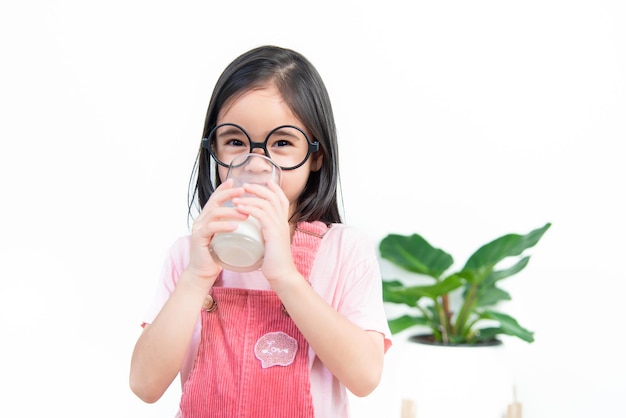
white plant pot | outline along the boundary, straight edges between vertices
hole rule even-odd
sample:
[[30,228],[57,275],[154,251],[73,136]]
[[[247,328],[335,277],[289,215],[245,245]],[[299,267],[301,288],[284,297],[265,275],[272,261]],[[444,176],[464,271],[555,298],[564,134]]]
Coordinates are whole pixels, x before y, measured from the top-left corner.
[[506,417],[507,405],[513,401],[513,385],[511,364],[506,355],[506,345],[472,347],[456,346],[442,346],[423,344],[401,339],[396,339],[393,349],[398,351],[392,364],[394,380],[393,385],[400,400],[409,399],[416,404],[416,418],[502,418]]

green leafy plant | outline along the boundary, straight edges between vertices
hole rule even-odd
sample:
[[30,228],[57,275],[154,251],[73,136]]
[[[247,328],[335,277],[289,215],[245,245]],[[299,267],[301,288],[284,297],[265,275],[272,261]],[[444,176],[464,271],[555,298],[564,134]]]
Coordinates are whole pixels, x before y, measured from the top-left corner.
[[[424,238],[417,234],[408,236],[389,234],[379,243],[380,256],[406,271],[434,279],[433,283],[425,285],[409,285],[397,279],[383,281],[383,298],[385,302],[410,306],[415,315],[407,314],[388,320],[390,328],[394,334],[414,326],[428,326],[434,342],[448,345],[475,344],[496,340],[498,335],[506,334],[517,337],[527,342],[534,341],[533,332],[522,327],[513,317],[491,309],[500,302],[511,299],[509,293],[497,286],[501,280],[517,274],[527,266],[530,257],[523,254],[526,249],[534,247],[552,224],[548,223],[542,227],[534,230],[525,235],[509,234],[500,237],[482,246],[470,256],[460,271],[447,273],[454,261],[451,255],[430,245]],[[497,270],[504,260],[513,262],[508,266]],[[458,301],[458,310],[454,310],[452,301]]]

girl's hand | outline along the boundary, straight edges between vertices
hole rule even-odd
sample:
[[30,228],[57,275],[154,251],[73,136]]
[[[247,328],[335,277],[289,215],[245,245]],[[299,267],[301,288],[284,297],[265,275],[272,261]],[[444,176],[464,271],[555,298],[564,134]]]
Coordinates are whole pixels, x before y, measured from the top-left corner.
[[247,197],[239,197],[232,200],[240,212],[254,217],[260,222],[265,245],[265,251],[263,264],[261,270],[270,283],[272,287],[283,277],[293,277],[292,273],[297,272],[291,253],[291,233],[289,221],[289,201],[278,184],[269,181],[267,185],[249,184],[244,185],[245,192],[255,196]]
[[210,253],[209,248],[212,238],[217,233],[234,231],[237,226],[233,221],[241,221],[246,219],[247,215],[232,207],[225,207],[224,203],[244,194],[243,188],[232,188],[233,180],[228,180],[219,186],[211,196],[194,222],[191,235],[190,258],[189,263],[186,269],[199,278],[205,280],[210,289],[221,271],[221,267],[215,263]]

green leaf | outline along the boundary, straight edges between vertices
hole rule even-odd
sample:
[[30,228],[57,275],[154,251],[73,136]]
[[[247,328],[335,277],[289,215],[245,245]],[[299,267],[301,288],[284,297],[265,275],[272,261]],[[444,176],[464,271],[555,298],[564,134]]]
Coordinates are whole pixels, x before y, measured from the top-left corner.
[[416,317],[408,315],[406,315],[393,319],[387,320],[392,334],[395,334],[399,332],[414,326],[420,325],[424,325],[428,326],[429,322],[426,318],[422,317]]
[[453,258],[443,250],[434,248],[423,238],[417,234],[406,236],[394,234],[390,234],[381,241],[379,248],[381,257],[410,272],[427,275],[431,277],[438,278],[453,264]]
[[494,283],[505,278],[509,277],[518,273],[526,267],[531,257],[527,256],[521,259],[514,265],[507,269],[503,270],[494,271],[489,275],[485,281],[489,283]]
[[416,286],[406,287],[401,282],[396,280],[390,281],[383,281],[382,287],[383,289],[383,299],[385,302],[405,304],[411,306],[415,306],[420,298],[425,297],[430,299],[434,299],[440,296],[448,293],[462,286],[464,284],[458,276],[452,275],[440,282],[433,285]]
[[483,319],[487,319],[494,320],[500,323],[500,333],[517,337],[529,343],[534,341],[533,333],[519,325],[517,321],[510,316],[502,313],[491,311],[485,311],[479,316]]
[[418,300],[422,296],[420,293],[409,287],[405,287],[404,284],[397,280],[391,281],[383,281],[382,285],[383,295],[383,300],[386,302],[402,304],[405,304],[412,307],[416,305]]
[[442,281],[433,285],[411,287],[412,291],[413,290],[422,297],[426,297],[432,299],[434,299],[445,294],[447,294],[460,287],[464,284],[462,280],[458,275],[451,275]]
[[494,286],[493,286],[486,289],[478,291],[478,295],[476,305],[478,307],[493,306],[499,302],[504,301],[511,300],[511,297],[509,293],[505,291]]
[[552,224],[548,223],[542,227],[534,230],[525,235],[509,234],[500,237],[480,247],[475,253],[470,256],[462,270],[462,275],[472,282],[478,283],[486,278],[491,272],[496,264],[508,257],[516,256],[520,255],[523,251],[535,245]]
[[503,334],[503,332],[501,328],[497,327],[490,327],[486,328],[483,328],[478,330],[476,337],[476,341],[478,342],[485,341],[489,341],[495,339],[499,335]]

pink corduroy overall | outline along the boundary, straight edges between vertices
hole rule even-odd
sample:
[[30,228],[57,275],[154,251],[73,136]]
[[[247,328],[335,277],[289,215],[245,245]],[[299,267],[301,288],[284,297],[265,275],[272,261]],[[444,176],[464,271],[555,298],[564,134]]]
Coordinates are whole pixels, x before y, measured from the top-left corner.
[[[308,344],[292,320],[284,310],[281,302],[273,290],[260,290],[214,287],[211,293],[216,305],[206,305],[201,313],[202,326],[200,343],[194,366],[184,387],[180,408],[182,418],[222,418],[226,417],[265,418],[301,418],[314,417],[314,413],[309,381]],[[327,227],[322,222],[304,223],[298,224],[291,243],[292,256],[299,271],[307,280],[317,251]]]

